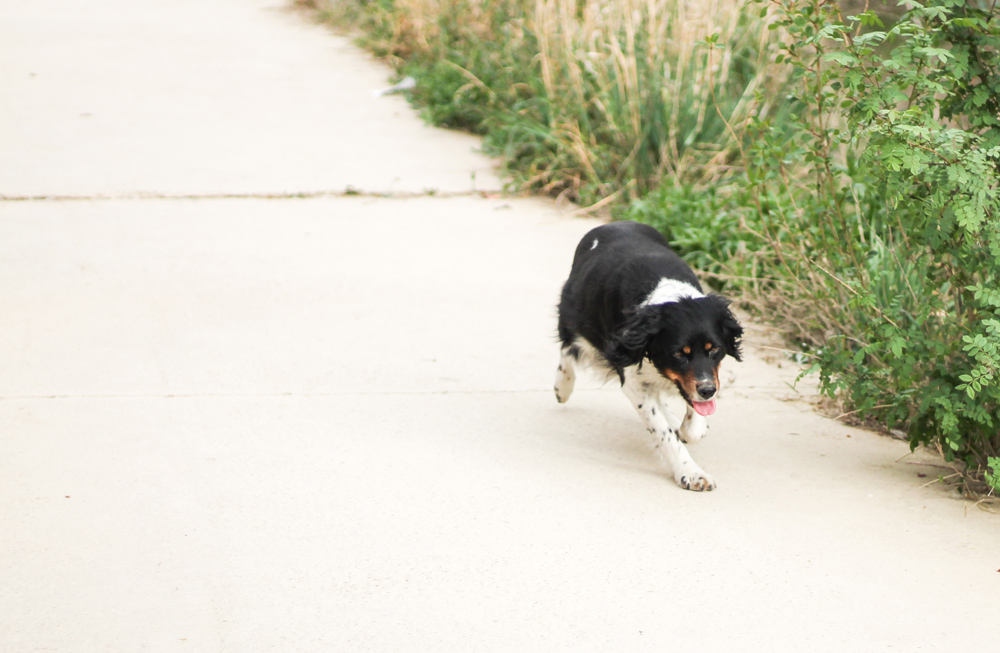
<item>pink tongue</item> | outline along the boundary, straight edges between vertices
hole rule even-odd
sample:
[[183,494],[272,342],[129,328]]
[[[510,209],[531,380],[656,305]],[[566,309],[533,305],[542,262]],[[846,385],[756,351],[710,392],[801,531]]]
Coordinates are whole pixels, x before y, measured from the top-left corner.
[[713,414],[716,409],[716,403],[714,399],[713,400],[702,402],[692,402],[694,410],[701,416],[707,416]]

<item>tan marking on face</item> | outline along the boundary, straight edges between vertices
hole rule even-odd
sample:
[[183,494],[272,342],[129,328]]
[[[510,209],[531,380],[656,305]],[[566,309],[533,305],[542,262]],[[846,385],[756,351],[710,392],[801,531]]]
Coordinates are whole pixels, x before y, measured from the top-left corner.
[[690,355],[691,353],[691,349],[689,346],[685,346],[684,348],[683,346],[683,353],[687,355]]
[[706,351],[710,351],[713,349],[713,345],[711,342],[707,342],[705,345],[705,349]]
[[679,374],[669,369],[665,369],[660,371],[669,379],[677,383],[682,383],[683,377]]
[[678,381],[686,394],[687,394],[689,398],[694,399],[698,397],[697,390],[697,381],[692,370],[680,377]]

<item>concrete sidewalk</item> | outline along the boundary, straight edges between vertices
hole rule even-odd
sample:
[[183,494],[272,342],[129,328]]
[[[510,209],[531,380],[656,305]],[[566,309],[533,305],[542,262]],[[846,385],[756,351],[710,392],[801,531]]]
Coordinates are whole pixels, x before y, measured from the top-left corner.
[[550,388],[555,369],[554,305],[577,241],[595,222],[562,215],[547,201],[500,198],[492,162],[475,152],[476,139],[423,126],[401,97],[371,97],[389,75],[342,39],[275,4],[278,0],[97,0],[87,3],[0,1],[0,426],[0,653],[41,650],[87,653],[154,651],[919,651],[994,650],[1000,604],[1000,520],[925,484],[940,470],[908,463],[906,445],[822,418],[788,386],[796,370],[768,360],[764,330],[749,325],[747,360],[725,372],[730,379],[708,438],[690,450],[720,486],[706,495],[681,491],[658,466],[638,419],[618,389],[585,386],[563,407]]

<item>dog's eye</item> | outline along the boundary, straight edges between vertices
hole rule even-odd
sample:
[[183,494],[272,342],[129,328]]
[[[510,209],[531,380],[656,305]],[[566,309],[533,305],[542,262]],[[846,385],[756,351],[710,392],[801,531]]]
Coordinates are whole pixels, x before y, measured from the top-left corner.
[[673,354],[676,359],[686,361],[688,357],[688,355],[683,351],[678,351]]

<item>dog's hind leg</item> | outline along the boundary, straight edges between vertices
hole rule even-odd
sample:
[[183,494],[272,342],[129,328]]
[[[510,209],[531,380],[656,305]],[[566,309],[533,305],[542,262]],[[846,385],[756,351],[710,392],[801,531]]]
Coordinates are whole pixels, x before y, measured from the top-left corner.
[[670,423],[678,420],[669,418],[665,408],[660,404],[655,395],[645,391],[633,370],[627,368],[625,382],[622,389],[644,422],[647,429],[654,437],[657,450],[666,460],[671,469],[676,483],[682,488],[695,491],[709,491],[715,489],[716,483],[693,459],[682,442],[678,430]]
[[568,400],[572,393],[575,385],[576,375],[576,365],[578,353],[573,346],[562,348],[560,361],[557,370],[554,386],[555,394],[556,398],[559,403],[564,403]]

